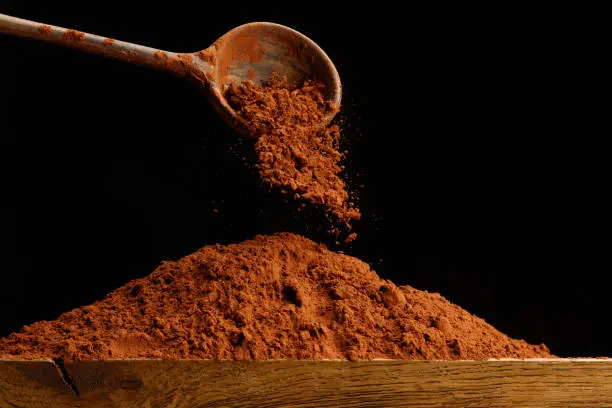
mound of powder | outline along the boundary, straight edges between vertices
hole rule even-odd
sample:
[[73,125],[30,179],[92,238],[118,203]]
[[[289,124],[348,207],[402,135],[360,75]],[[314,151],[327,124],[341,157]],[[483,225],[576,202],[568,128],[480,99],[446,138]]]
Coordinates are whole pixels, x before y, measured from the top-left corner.
[[111,293],[103,300],[61,315],[57,320],[37,322],[0,340],[0,358],[59,358],[67,360],[122,358],[257,359],[359,359],[382,358],[405,359],[467,359],[551,357],[545,345],[534,346],[508,337],[488,324],[438,295],[417,290],[408,286],[399,287],[381,278],[365,263],[353,257],[331,252],[324,246],[297,235],[283,233],[226,246],[208,246],[175,262],[165,262],[148,276],[131,282]]
[[258,158],[258,168],[260,177],[265,185],[289,195],[295,199],[304,199],[311,203],[323,207],[338,220],[350,229],[350,221],[360,219],[360,212],[349,199],[349,195],[345,183],[339,175],[342,169],[341,162],[343,155],[339,150],[340,129],[337,125],[323,126],[325,117],[334,111],[330,103],[324,99],[322,91],[324,86],[319,83],[307,81],[300,86],[289,85],[283,77],[275,75],[262,86],[256,85],[249,81],[239,84],[231,84],[226,93],[226,99],[242,120],[242,124],[257,140],[255,147]]

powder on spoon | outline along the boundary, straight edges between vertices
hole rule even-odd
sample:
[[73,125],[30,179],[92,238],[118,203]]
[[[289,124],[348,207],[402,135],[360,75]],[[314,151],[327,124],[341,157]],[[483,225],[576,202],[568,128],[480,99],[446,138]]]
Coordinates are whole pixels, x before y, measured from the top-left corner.
[[175,262],[165,262],[148,276],[130,282],[91,305],[75,309],[60,316],[57,320],[37,322],[0,340],[0,358],[36,359],[41,358],[60,358],[66,361],[115,358],[214,359],[224,360],[263,359],[345,359],[355,360],[377,358],[408,359],[474,359],[552,357],[545,345],[531,345],[522,340],[514,340],[437,294],[420,291],[408,286],[399,287],[381,278],[365,263],[355,258],[334,252],[301,236],[282,233],[270,236],[260,236],[240,244],[208,246]]
[[284,78],[276,74],[261,87],[249,81],[238,84],[231,84],[226,93],[226,99],[239,116],[243,125],[252,136],[258,137],[255,147],[258,158],[258,168],[260,177],[265,185],[289,195],[295,199],[305,199],[311,203],[324,208],[349,229],[351,221],[360,219],[360,212],[349,199],[349,195],[345,183],[339,175],[342,169],[341,162],[343,155],[339,150],[340,129],[337,125],[323,126],[324,118],[335,110],[329,101],[325,100],[322,92],[325,87],[321,83],[306,81],[300,86],[289,85]]

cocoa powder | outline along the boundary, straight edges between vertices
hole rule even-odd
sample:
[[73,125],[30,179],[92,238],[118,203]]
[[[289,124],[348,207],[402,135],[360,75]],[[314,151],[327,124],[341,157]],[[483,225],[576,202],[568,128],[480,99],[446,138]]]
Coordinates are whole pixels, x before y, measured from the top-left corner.
[[381,278],[365,263],[353,257],[329,251],[325,246],[293,234],[282,233],[271,236],[260,236],[240,244],[208,246],[175,262],[165,262],[149,275],[131,282],[109,294],[105,299],[61,315],[57,320],[37,322],[0,340],[0,358],[36,359],[41,358],[61,358],[67,361],[116,358],[257,359],[319,359],[336,358],[353,360],[377,358],[410,359],[470,359],[552,357],[545,345],[536,346],[507,337],[481,319],[452,304],[437,294],[420,291],[408,286],[399,287]]
[[38,30],[41,35],[46,36],[50,35],[52,31],[52,29],[50,26],[46,25],[41,25],[38,29]]
[[134,50],[122,50],[119,52],[122,56],[126,57],[127,61],[130,62],[134,60],[134,58],[138,56],[138,53]]
[[80,41],[84,41],[86,37],[85,33],[74,30],[67,30],[64,34],[64,39],[66,40],[78,42]]
[[350,221],[360,219],[360,212],[350,200],[346,185],[340,176],[343,154],[339,150],[340,128],[336,125],[324,126],[326,116],[334,112],[334,107],[323,96],[324,87],[321,83],[306,81],[299,86],[288,84],[284,78],[276,74],[261,87],[249,81],[238,84],[231,83],[226,93],[226,99],[239,116],[243,126],[257,140],[255,147],[258,159],[258,172],[264,184],[296,199],[304,199],[311,203],[324,208],[340,222],[350,229]]

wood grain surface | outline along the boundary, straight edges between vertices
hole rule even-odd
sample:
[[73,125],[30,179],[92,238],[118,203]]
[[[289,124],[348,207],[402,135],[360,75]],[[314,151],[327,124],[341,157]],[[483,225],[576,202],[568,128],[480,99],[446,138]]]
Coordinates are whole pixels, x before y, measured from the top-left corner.
[[373,361],[361,362],[327,361],[201,361],[119,360],[80,362],[65,366],[65,374],[51,360],[31,361],[0,360],[0,407],[5,408],[110,408],[121,407],[155,408],[254,407],[263,408],[292,407],[445,407],[586,407],[591,408],[612,407],[612,359],[534,359],[528,360],[453,361]]

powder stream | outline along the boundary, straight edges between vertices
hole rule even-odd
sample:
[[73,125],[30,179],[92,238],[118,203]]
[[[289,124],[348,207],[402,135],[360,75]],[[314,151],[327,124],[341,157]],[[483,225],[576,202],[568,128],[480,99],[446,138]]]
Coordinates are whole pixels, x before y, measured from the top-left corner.
[[[252,136],[258,137],[255,147],[258,158],[259,174],[264,184],[296,199],[304,199],[327,210],[332,215],[334,221],[338,221],[350,229],[350,221],[360,219],[360,212],[349,199],[346,185],[339,175],[342,170],[341,162],[343,155],[339,150],[340,129],[337,125],[321,126],[327,116],[335,111],[330,103],[324,99],[323,92],[324,86],[319,83],[306,81],[300,86],[289,85],[283,77],[275,75],[262,86],[256,85],[249,81],[230,85],[226,94],[228,102],[241,118],[242,124]],[[333,232],[340,232],[336,227]]]

